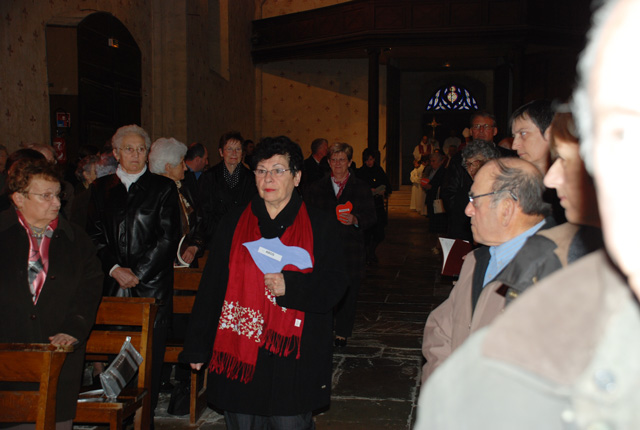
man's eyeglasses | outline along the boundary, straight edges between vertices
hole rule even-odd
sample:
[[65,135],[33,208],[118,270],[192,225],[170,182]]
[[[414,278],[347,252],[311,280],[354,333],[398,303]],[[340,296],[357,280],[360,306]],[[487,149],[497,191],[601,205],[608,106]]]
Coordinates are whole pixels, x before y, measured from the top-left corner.
[[471,129],[478,130],[476,131],[482,130],[486,130],[491,129],[495,127],[494,125],[486,124],[476,124],[471,126]]
[[510,190],[506,189],[501,189],[503,190],[499,190],[488,193],[477,195],[475,195],[471,192],[468,193],[469,202],[475,205],[474,201],[479,198],[481,197],[493,195],[503,192],[507,192],[511,195],[510,196],[514,201],[518,201],[518,199],[516,195]]
[[31,195],[35,195],[40,197],[44,200],[47,201],[51,201],[55,198],[61,201],[65,196],[64,192],[56,193],[46,192],[48,193],[37,193],[25,192],[22,194]]
[[278,168],[270,170],[262,169],[258,169],[254,170],[254,175],[255,173],[256,177],[261,178],[266,177],[267,173],[270,173],[272,177],[282,177],[284,173],[291,170],[292,169],[287,169]]
[[132,155],[135,151],[139,154],[144,154],[148,151],[147,150],[146,146],[140,147],[136,147],[127,146],[119,148],[121,152],[122,151],[130,155]]

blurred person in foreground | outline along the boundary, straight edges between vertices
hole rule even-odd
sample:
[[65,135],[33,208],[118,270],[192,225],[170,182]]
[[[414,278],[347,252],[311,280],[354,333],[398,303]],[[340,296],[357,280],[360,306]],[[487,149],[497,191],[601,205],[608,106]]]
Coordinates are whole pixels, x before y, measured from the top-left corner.
[[56,399],[56,428],[70,430],[75,413],[82,375],[86,342],[91,330],[102,294],[103,275],[94,245],[83,229],[60,216],[61,175],[56,167],[45,160],[21,159],[12,164],[7,177],[7,187],[13,206],[0,214],[0,274],[0,304],[2,308],[0,315],[0,342],[31,343],[50,343],[56,345],[74,345],[74,350],[65,360],[58,381]]
[[470,338],[433,377],[421,393],[416,429],[490,428],[495,429],[578,429],[605,428],[634,429],[640,427],[640,390],[640,346],[636,340],[640,331],[640,264],[636,253],[640,235],[629,177],[640,154],[637,127],[640,116],[640,86],[635,73],[635,58],[629,55],[629,41],[640,38],[640,3],[630,0],[613,0],[605,3],[594,15],[594,24],[578,65],[579,83],[574,93],[573,109],[577,119],[582,154],[587,168],[594,176],[606,249],[595,252],[548,278],[519,298],[493,325]]
[[285,136],[262,139],[254,151],[255,176],[258,192],[245,207],[234,208],[222,219],[213,241],[214,249],[219,250],[217,257],[208,259],[198,291],[189,326],[181,361],[198,370],[204,365],[209,368],[208,401],[223,410],[227,429],[269,428],[274,429],[315,429],[312,411],[328,406],[332,381],[332,310],[344,293],[347,279],[344,267],[339,227],[335,217],[307,206],[295,189],[300,183],[303,158],[301,148]]

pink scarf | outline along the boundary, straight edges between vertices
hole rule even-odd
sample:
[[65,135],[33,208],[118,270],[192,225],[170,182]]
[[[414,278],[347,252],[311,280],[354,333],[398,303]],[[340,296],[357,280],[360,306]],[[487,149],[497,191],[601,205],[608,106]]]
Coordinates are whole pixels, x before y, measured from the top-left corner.
[[343,191],[350,176],[350,173],[347,173],[347,175],[345,179],[339,182],[335,178],[332,173],[331,177],[334,183],[339,187],[338,191],[336,195],[336,199],[339,199]]
[[32,293],[34,306],[37,302],[47,276],[49,265],[49,247],[52,235],[58,224],[58,218],[54,219],[46,228],[39,244],[38,243],[38,238],[34,235],[30,226],[20,211],[16,210],[19,221],[26,231],[29,238],[30,248],[28,262],[28,279],[31,293]]

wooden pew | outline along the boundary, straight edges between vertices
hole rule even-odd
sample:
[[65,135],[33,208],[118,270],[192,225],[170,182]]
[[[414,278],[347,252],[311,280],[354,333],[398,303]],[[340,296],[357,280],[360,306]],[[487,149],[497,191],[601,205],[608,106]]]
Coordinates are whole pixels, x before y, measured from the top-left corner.
[[[114,402],[108,402],[105,398],[99,399],[82,396],[79,401],[74,424],[83,423],[108,423],[111,430],[121,430],[125,419],[136,413],[135,430],[149,430],[151,423],[151,377],[153,328],[158,306],[153,298],[137,298],[103,297],[96,316],[96,322],[87,343],[86,354],[87,361],[97,361],[104,360],[104,356],[118,354],[127,336],[131,336],[131,343],[142,356],[143,360],[138,370],[137,387],[126,387]],[[121,330],[116,326],[125,326]]]
[[0,391],[0,422],[35,422],[37,430],[55,430],[56,412],[56,392],[59,374],[67,354],[73,351],[73,346],[54,346],[50,344],[34,344],[4,343],[0,346],[0,382],[31,382],[39,383],[39,389],[35,391]]
[[[187,292],[188,295],[173,295],[173,314],[190,315],[195,299],[195,295],[197,291],[202,273],[202,268],[204,265],[201,258],[199,269],[183,268],[174,270],[174,290],[183,292]],[[191,371],[190,390],[190,425],[195,425],[205,409],[206,405],[207,369],[203,368],[199,372]],[[183,349],[183,344],[174,340],[170,340],[167,344],[164,359],[164,363],[178,363],[178,356]]]

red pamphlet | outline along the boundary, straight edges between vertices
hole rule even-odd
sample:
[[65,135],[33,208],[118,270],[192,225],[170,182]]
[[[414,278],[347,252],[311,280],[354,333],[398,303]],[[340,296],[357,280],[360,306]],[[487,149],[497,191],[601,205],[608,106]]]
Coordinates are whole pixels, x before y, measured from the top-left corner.
[[441,273],[446,276],[456,276],[460,274],[461,269],[463,262],[463,257],[472,251],[472,245],[467,241],[457,239],[453,239],[441,237],[439,238],[443,253],[443,265]]

